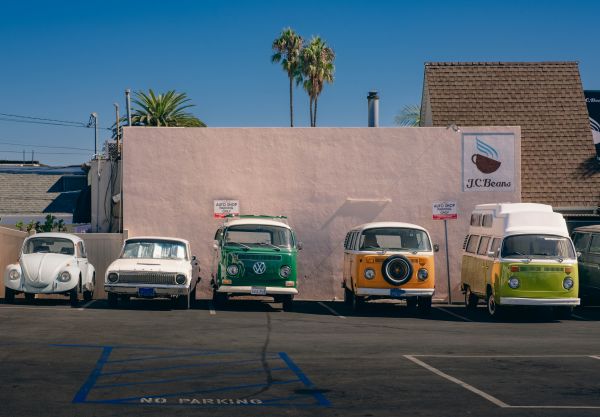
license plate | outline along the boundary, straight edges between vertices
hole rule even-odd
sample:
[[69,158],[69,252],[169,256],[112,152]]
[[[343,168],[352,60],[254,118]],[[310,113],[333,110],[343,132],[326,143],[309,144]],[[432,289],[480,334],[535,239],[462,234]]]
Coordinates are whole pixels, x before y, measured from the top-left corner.
[[139,297],[154,297],[155,295],[155,289],[153,288],[140,288],[139,287],[138,292]]
[[401,297],[403,294],[404,296],[404,291],[400,289],[394,288],[392,289],[390,289],[390,296],[393,297]]
[[267,294],[266,287],[251,287],[251,295],[265,295]]

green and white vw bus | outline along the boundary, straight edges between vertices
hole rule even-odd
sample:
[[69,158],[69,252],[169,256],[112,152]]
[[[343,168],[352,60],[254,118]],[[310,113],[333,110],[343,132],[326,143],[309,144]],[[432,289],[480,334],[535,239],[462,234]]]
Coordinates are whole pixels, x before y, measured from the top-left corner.
[[466,308],[474,309],[480,299],[486,300],[488,313],[492,316],[496,316],[508,306],[552,306],[558,317],[566,318],[570,317],[573,307],[580,304],[578,296],[578,270],[576,253],[568,232],[565,220],[560,214],[553,211],[551,206],[531,203],[478,204],[471,216],[469,233],[465,239],[461,270],[461,287],[465,295]]
[[229,297],[238,295],[271,296],[275,302],[283,303],[283,309],[287,311],[292,309],[293,298],[297,293],[297,254],[302,245],[297,241],[295,234],[283,216],[265,216],[244,215],[228,219],[216,232],[214,245],[215,253],[212,276],[213,294],[213,302],[217,305],[223,305]]

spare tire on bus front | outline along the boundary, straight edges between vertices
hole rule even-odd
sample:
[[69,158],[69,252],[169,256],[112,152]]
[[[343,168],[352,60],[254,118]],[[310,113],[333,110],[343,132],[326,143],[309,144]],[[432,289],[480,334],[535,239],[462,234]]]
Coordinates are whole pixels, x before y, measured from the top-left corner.
[[387,258],[382,265],[382,274],[385,280],[392,285],[401,285],[409,281],[413,273],[413,268],[409,259],[402,255],[394,255]]

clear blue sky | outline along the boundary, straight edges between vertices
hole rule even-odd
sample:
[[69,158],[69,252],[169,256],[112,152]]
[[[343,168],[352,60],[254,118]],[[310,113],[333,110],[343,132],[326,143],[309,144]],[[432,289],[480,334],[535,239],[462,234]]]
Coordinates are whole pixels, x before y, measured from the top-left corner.
[[[393,116],[406,104],[420,104],[424,63],[430,61],[579,61],[584,89],[600,89],[600,1],[432,1],[428,2],[307,0],[299,2],[266,1],[159,1],[138,2],[122,1],[82,2],[16,1],[3,3],[0,15],[1,62],[0,69],[1,96],[0,113],[24,115],[62,120],[87,122],[91,112],[98,112],[101,126],[110,126],[114,119],[113,102],[119,102],[124,113],[124,90],[176,90],[186,92],[196,105],[192,112],[211,127],[289,126],[287,77],[279,66],[270,62],[272,40],[288,25],[307,39],[316,34],[324,38],[337,54],[335,83],[326,86],[319,102],[318,126],[366,126],[368,90],[380,91],[380,126],[393,126]],[[93,131],[89,129],[8,122],[0,118],[0,159],[22,158],[21,151],[35,149],[37,159],[49,164],[78,164],[89,159],[92,152],[39,146],[54,146],[93,149]],[[299,87],[294,98],[298,126],[308,126],[308,97]],[[75,155],[57,155],[49,152],[83,152]],[[102,143],[110,132],[102,132]]]

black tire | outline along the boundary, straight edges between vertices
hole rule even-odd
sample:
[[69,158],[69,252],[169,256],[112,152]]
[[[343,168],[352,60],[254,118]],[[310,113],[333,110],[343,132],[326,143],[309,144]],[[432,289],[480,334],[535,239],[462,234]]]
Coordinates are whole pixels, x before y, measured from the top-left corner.
[[407,309],[409,314],[415,314],[417,310],[417,297],[407,297],[406,300]]
[[282,306],[283,310],[284,311],[288,312],[293,311],[293,295],[285,295],[283,298]]
[[430,297],[418,297],[417,306],[417,310],[420,316],[426,316],[430,314],[431,313],[432,303],[432,298]]
[[284,297],[281,295],[274,295],[273,298],[274,303],[283,303],[284,301]]
[[352,291],[345,287],[344,288],[344,302],[346,306],[351,307],[352,307]]
[[486,302],[487,306],[487,310],[490,317],[497,319],[502,318],[504,315],[505,309],[501,306],[498,305],[495,300],[495,297],[492,290],[488,290],[488,294]]
[[570,320],[573,313],[573,307],[571,306],[559,306],[553,308],[553,313],[555,318],[557,319],[564,320]]
[[353,291],[350,292],[351,296],[351,304],[350,304],[353,311],[356,312],[360,311],[364,308],[365,302],[364,298],[361,296],[356,295]]
[[25,300],[27,304],[33,304],[35,301],[35,294],[33,293],[24,293]]
[[111,307],[116,307],[118,304],[118,294],[113,292],[109,292],[107,295],[108,301],[108,305]]
[[5,295],[4,300],[6,304],[14,304],[15,296],[15,292],[13,289],[6,287],[5,288]]
[[183,309],[185,310],[189,309],[190,305],[190,294],[185,294],[187,295],[179,295],[177,298],[177,306],[179,309]]
[[413,269],[412,264],[408,258],[402,255],[394,255],[389,257],[383,262],[381,270],[384,279],[390,284],[395,286],[404,284],[410,280],[413,274]]
[[194,306],[196,304],[197,298],[196,294],[197,286],[193,288],[190,293],[190,307]]
[[78,290],[77,286],[75,287],[69,291],[69,296],[70,306],[74,308],[78,306],[79,301],[78,296]]
[[88,302],[92,300],[93,298],[93,292],[85,290],[83,293],[83,298],[85,302]]
[[212,300],[215,307],[220,308],[224,307],[227,301],[228,297],[227,293],[221,293],[214,289],[213,292],[213,296]]
[[478,296],[473,293],[468,285],[465,289],[465,303],[466,309],[472,311],[476,309],[478,304],[479,300]]

